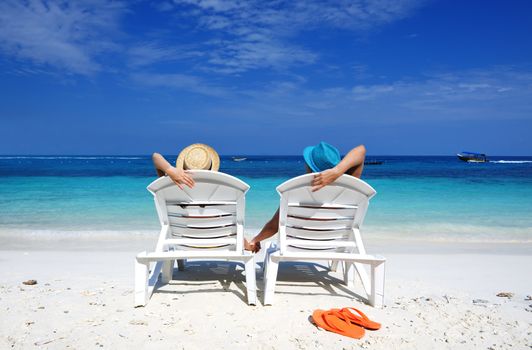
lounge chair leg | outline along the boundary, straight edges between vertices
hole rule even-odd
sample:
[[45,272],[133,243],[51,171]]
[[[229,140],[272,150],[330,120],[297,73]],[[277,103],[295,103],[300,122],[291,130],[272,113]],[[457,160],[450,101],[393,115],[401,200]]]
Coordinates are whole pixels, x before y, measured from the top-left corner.
[[264,305],[272,305],[273,300],[274,296],[276,281],[278,270],[278,266],[279,262],[273,259],[272,255],[269,255],[267,266],[267,273],[265,277],[264,298]]
[[355,270],[358,275],[360,279],[365,292],[369,295],[371,292],[370,278],[364,266],[364,264],[354,262],[356,263],[353,263]]
[[272,252],[272,250],[268,249],[267,249],[265,253],[264,258],[262,270],[262,277],[265,284],[268,268],[268,262],[269,256]]
[[173,272],[173,268],[174,260],[167,260],[163,262],[161,278],[161,283],[163,284],[167,284],[172,278]]
[[185,269],[185,264],[186,260],[184,259],[178,259],[177,262],[178,267],[178,271],[184,271]]
[[148,286],[149,268],[149,264],[145,263],[141,263],[135,258],[135,282],[134,307],[142,306],[146,306],[148,299]]
[[385,273],[385,261],[378,264],[371,264],[371,292],[369,300],[371,306],[381,308],[384,306],[384,295]]
[[245,265],[246,283],[248,303],[250,305],[256,305],[256,282],[255,261],[253,257],[245,261]]
[[333,261],[329,261],[329,265],[330,271],[335,272],[337,271],[339,261],[337,260],[331,260]]
[[262,278],[264,282],[266,278],[267,269],[268,253],[268,251],[266,251],[264,257],[262,268]]
[[354,268],[353,263],[348,261],[344,261],[343,263],[344,281],[345,285],[351,288],[355,287],[354,286]]
[[278,251],[278,249],[277,245],[273,242],[272,242],[266,251],[264,256],[263,269],[262,267],[263,273],[263,278],[265,281],[267,274],[268,261],[271,254],[277,251]]

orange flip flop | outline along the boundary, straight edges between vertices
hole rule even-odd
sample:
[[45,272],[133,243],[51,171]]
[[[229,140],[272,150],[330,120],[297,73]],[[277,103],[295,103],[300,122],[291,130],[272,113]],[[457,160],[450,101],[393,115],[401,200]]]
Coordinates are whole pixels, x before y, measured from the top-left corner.
[[339,311],[343,316],[345,318],[353,324],[363,327],[369,330],[376,330],[380,329],[381,325],[380,323],[371,320],[361,311],[355,308],[351,307],[346,307],[336,311]]
[[365,332],[363,328],[356,325],[347,320],[345,316],[337,310],[320,310],[318,309],[313,312],[312,318],[314,322],[317,326],[326,330],[332,332],[349,337],[356,339],[360,339],[364,336]]

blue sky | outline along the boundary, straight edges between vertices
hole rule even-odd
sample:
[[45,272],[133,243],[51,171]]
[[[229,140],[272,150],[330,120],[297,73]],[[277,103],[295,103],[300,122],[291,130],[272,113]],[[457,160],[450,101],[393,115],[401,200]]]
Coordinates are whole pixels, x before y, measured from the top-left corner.
[[388,0],[366,1],[222,1],[216,0],[132,1],[85,0],[71,1],[1,1],[0,7],[0,154],[148,154],[154,151],[175,155],[185,145],[195,142],[211,143],[221,154],[299,154],[305,146],[325,140],[345,151],[363,142],[371,154],[420,154],[451,155],[462,150],[480,151],[495,155],[532,155],[532,23],[529,19],[532,1],[418,1]]

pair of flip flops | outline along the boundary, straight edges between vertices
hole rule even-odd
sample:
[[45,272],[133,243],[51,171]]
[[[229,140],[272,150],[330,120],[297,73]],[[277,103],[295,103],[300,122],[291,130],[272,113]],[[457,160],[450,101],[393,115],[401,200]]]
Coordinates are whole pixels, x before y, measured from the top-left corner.
[[382,324],[370,320],[364,313],[357,309],[350,307],[345,308],[339,309],[322,310],[318,309],[314,311],[312,318],[315,324],[322,329],[352,338],[359,339],[363,337],[365,333],[365,329],[372,330],[379,330]]

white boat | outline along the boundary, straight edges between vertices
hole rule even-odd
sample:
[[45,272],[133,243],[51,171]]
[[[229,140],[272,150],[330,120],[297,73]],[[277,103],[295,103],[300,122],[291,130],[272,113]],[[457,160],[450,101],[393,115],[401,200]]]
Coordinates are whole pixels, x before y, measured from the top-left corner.
[[244,157],[232,157],[232,160],[236,162],[240,162],[245,160],[248,158]]

